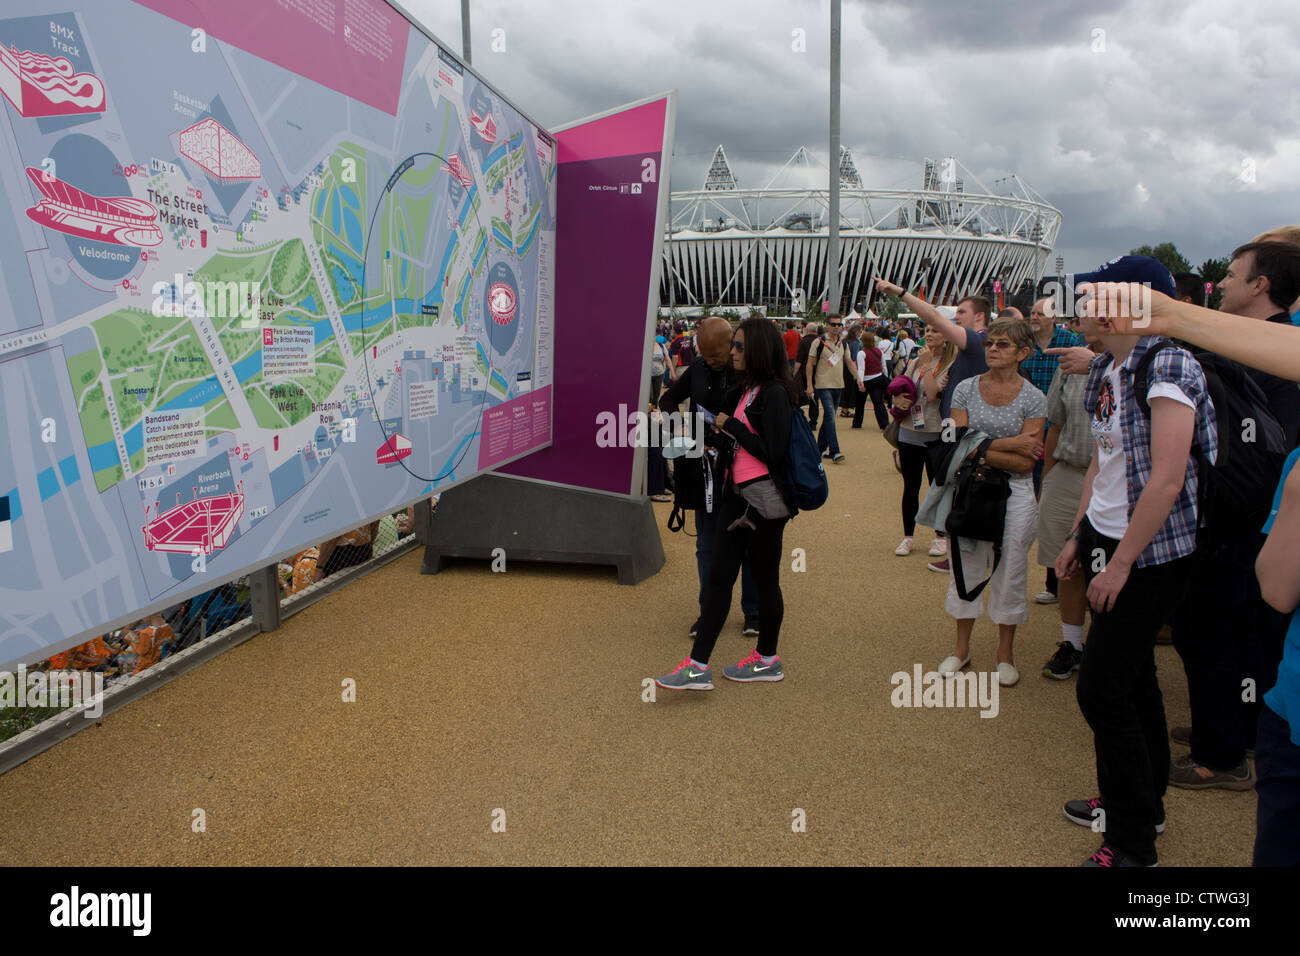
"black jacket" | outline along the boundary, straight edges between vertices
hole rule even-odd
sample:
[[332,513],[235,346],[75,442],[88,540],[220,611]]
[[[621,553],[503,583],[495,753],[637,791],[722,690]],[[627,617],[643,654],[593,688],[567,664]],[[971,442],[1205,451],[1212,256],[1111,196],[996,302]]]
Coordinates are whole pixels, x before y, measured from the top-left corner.
[[[703,357],[697,357],[659,399],[659,408],[666,413],[676,412],[683,401],[689,399],[688,414],[693,415],[701,408],[715,414],[724,410],[723,396],[736,385],[736,374],[730,365],[720,371],[714,370]],[[685,509],[701,509],[705,507],[704,480],[702,459],[698,457],[677,458],[674,467],[675,504]],[[706,446],[730,449],[732,442],[706,427],[704,431]]]
[[[752,431],[733,417],[729,417],[722,429],[743,448],[766,465],[776,486],[792,515],[798,511],[791,491],[787,475],[787,464],[794,407],[786,387],[777,381],[762,388],[746,410],[746,418]],[[738,384],[727,393],[723,400],[723,411],[730,416],[745,392]]]
[[690,399],[688,411],[693,415],[700,407],[714,414],[722,410],[722,397],[736,384],[736,374],[730,365],[720,371],[713,370],[703,357],[698,357],[685,369],[659,399],[659,408],[666,413],[675,412],[684,400]]
[[[1267,400],[1269,410],[1278,421],[1283,430],[1288,452],[1294,449],[1300,439],[1300,392],[1295,383],[1252,368],[1247,368],[1247,372],[1263,392]],[[1290,326],[1290,314],[1284,311],[1270,317],[1267,321]]]

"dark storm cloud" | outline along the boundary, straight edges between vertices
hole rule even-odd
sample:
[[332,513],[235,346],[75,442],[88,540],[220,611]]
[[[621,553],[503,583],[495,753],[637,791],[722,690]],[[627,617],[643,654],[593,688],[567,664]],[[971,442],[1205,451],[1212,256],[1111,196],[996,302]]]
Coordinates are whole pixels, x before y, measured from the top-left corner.
[[[1038,0],[1022,3],[945,0],[892,3],[844,0],[842,141],[854,150],[868,186],[920,186],[922,158],[954,155],[988,185],[1012,172],[1062,210],[1066,221],[1057,245],[1071,269],[1087,269],[1132,246],[1171,239],[1196,263],[1282,221],[1300,221],[1293,185],[1300,177],[1300,56],[1300,10],[1294,0],[1199,0]],[[674,87],[679,92],[673,186],[697,189],[720,142],[743,185],[764,185],[801,144],[827,157],[828,3],[659,0],[594,4],[571,0],[472,0],[476,68],[543,125],[553,127]],[[459,5],[447,0],[424,0],[409,6],[455,49],[459,49]],[[506,53],[491,52],[492,30],[505,29]]]
[[855,15],[867,30],[878,29],[882,19],[894,20],[891,14],[903,14],[898,28],[882,28],[882,35],[892,52],[905,56],[928,56],[935,50],[957,48],[1002,51],[1018,48],[1051,45],[1099,23],[1099,19],[1123,10],[1129,0],[1029,0],[1021,4],[1003,0],[922,0],[912,3],[884,2],[880,0],[849,0],[844,5],[844,18]]

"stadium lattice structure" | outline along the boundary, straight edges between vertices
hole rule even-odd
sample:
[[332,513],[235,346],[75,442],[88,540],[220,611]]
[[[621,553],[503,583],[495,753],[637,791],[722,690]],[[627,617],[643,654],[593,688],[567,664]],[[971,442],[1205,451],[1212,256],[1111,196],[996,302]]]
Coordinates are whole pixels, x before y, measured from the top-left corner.
[[[997,181],[993,191],[954,158],[924,161],[921,189],[865,188],[850,149],[842,149],[838,168],[841,186],[839,267],[842,309],[865,308],[874,300],[873,275],[885,276],[923,291],[929,301],[951,304],[964,295],[991,291],[995,281],[1009,294],[1041,278],[1061,227],[1062,213],[1013,174]],[[785,309],[814,306],[828,296],[827,250],[829,209],[829,167],[815,153],[801,146],[766,186],[745,188],[734,177],[722,145],[718,146],[701,189],[673,192],[670,225],[665,243],[660,303],[688,307],[708,304],[765,306]]]

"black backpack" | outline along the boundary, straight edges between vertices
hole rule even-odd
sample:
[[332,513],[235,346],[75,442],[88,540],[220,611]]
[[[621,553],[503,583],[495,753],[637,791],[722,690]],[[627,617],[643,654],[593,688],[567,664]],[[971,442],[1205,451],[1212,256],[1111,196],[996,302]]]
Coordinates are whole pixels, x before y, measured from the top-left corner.
[[[1207,351],[1189,350],[1202,367],[1216,417],[1218,440],[1217,460],[1211,465],[1197,444],[1192,447],[1198,463],[1198,512],[1202,529],[1226,528],[1242,522],[1257,529],[1267,517],[1287,454],[1283,428],[1270,410],[1264,393],[1241,364]],[[1164,339],[1153,344],[1141,358],[1134,372],[1134,389],[1141,412],[1150,420],[1148,396],[1150,366],[1157,353],[1176,344]]]
[[[1011,493],[1010,478],[1007,472],[986,464],[984,460],[992,439],[981,442],[976,459],[963,462],[956,475],[952,502],[945,524],[950,540],[950,560],[958,595],[962,601],[972,601],[980,595],[989,582],[1001,559],[1007,501]],[[961,538],[992,542],[994,561],[988,578],[969,591],[964,578],[959,542]]]

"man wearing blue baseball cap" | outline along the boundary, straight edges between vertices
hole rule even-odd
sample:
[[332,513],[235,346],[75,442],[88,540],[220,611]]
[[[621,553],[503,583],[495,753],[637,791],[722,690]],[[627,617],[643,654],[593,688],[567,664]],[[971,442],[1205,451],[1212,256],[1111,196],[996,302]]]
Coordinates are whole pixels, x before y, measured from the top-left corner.
[[[1099,796],[1065,804],[1066,819],[1088,827],[1100,820],[1105,842],[1084,866],[1152,866],[1156,863],[1155,836],[1165,828],[1164,796],[1170,775],[1169,739],[1154,657],[1156,635],[1186,588],[1197,541],[1199,454],[1212,463],[1217,457],[1217,426],[1203,371],[1191,353],[1150,335],[1139,338],[1113,334],[1104,303],[1082,320],[1085,333],[1097,337],[1105,351],[1090,364],[1084,402],[1095,445],[1074,526],[1055,564],[1061,578],[1083,573],[1088,581],[1087,596],[1094,614],[1083,653],[1076,690],[1080,708],[1094,734]],[[1094,272],[1074,277],[1076,287],[1091,282],[1138,283],[1121,287],[1135,294],[1175,294],[1175,284],[1167,269],[1150,257],[1123,256]],[[1137,373],[1141,367],[1147,388],[1138,395]]]
[[[1078,312],[1076,304],[1081,295],[1078,289],[1085,284],[1108,283],[1138,283],[1145,288],[1176,298],[1177,289],[1171,273],[1162,263],[1151,257],[1129,255],[1112,259],[1092,272],[1067,275],[1061,301],[1056,305],[1065,306],[1065,316],[1076,316]],[[1059,359],[1059,367],[1067,374],[1086,374],[1096,356],[1089,348],[1077,346],[1055,346],[1044,349],[1044,354]],[[1128,303],[1116,303],[1121,307]]]

